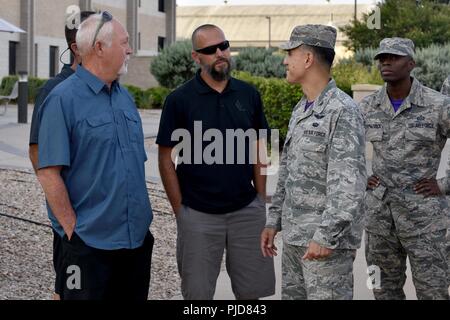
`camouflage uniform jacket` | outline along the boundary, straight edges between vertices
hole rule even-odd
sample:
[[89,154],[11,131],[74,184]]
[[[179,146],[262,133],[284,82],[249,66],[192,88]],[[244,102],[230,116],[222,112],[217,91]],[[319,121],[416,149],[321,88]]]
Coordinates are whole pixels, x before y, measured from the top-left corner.
[[280,163],[279,177],[275,195],[273,197],[266,226],[283,231],[283,240],[292,245],[307,246],[311,240],[331,249],[355,249],[359,247],[361,238],[364,194],[366,186],[365,147],[363,118],[355,102],[346,94],[336,87],[335,81],[331,80],[314,104],[305,113],[304,108],[307,101],[304,96],[295,108],[290,121],[287,136]]
[[447,96],[449,96],[450,94],[450,76],[446,78],[443,84],[441,89],[441,93]]
[[[367,220],[366,229],[372,232],[384,234],[391,228],[392,218],[380,216],[380,212],[376,207],[382,205],[375,200],[403,202],[411,213],[403,223],[402,229],[407,230],[410,236],[435,229],[446,228],[445,215],[441,212],[447,208],[445,197],[431,197],[425,198],[413,191],[414,184],[423,178],[436,178],[442,150],[450,133],[450,99],[436,91],[422,85],[417,79],[413,79],[410,94],[395,114],[386,90],[386,85],[376,92],[361,101],[360,107],[364,117],[366,130],[366,140],[371,142],[373,146],[373,174],[379,177],[381,181],[381,185],[373,191],[368,191],[366,198],[369,207],[366,208]],[[449,181],[446,177],[438,180],[439,187],[443,193],[449,193]],[[397,226],[400,221],[393,221]],[[416,211],[420,216],[414,216]]]

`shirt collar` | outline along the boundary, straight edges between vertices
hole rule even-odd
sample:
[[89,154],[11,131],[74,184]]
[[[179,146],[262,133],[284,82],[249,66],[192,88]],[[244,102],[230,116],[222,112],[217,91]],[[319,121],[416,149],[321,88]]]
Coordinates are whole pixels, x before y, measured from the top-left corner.
[[335,91],[333,90],[337,88],[336,83],[334,79],[330,79],[329,82],[325,88],[316,100],[313,106],[313,110],[317,113],[321,113],[324,109],[328,103],[328,102]]
[[[95,94],[99,94],[101,90],[105,87],[107,87],[105,83],[90,72],[82,66],[80,64],[77,68],[76,72],[77,76],[87,84]],[[112,84],[111,89],[118,88],[119,88],[118,82],[116,79]]]
[[71,65],[67,64],[65,64],[61,70],[61,72],[60,72],[63,77],[67,78],[74,73],[74,71],[71,67]]
[[[211,88],[203,79],[200,74],[201,74],[201,69],[199,69],[196,73],[195,77],[194,78],[195,87],[198,93],[201,94],[206,94],[212,92],[217,93],[217,91]],[[231,77],[230,78],[225,89],[222,93],[224,93],[230,90],[237,90],[237,84],[236,82],[237,80]]]
[[[420,107],[424,107],[432,105],[432,101],[427,101],[424,96],[424,87],[416,78],[412,77],[412,84],[410,92],[408,96],[404,100],[408,99],[410,103]],[[387,101],[389,101],[389,97],[387,93],[387,84],[385,84],[381,89],[376,97],[376,104],[380,105]]]

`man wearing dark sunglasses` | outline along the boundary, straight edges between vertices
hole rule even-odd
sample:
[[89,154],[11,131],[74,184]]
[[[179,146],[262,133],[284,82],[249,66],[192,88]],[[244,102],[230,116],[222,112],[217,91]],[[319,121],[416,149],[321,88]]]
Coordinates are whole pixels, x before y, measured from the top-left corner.
[[148,295],[153,237],[148,229],[153,218],[146,185],[144,164],[147,159],[144,148],[141,119],[131,96],[117,81],[118,77],[126,71],[126,63],[132,53],[125,28],[107,13],[91,16],[81,24],[76,37],[77,46],[83,63],[73,75],[54,89],[43,104],[38,116],[40,120],[38,177],[47,198],[49,216],[54,228],[62,239],[62,279],[61,300],[146,300]]
[[[234,294],[237,299],[256,299],[274,294],[275,281],[273,259],[263,257],[259,249],[259,236],[265,224],[266,210],[265,203],[266,189],[266,177],[261,171],[263,166],[260,158],[255,165],[247,161],[243,164],[229,163],[229,153],[227,153],[227,161],[208,163],[204,158],[201,162],[177,163],[177,169],[171,159],[171,154],[178,141],[172,139],[172,134],[179,129],[188,131],[196,144],[196,126],[201,125],[225,137],[228,130],[250,130],[269,129],[264,115],[260,95],[254,88],[243,82],[230,77],[231,65],[229,43],[225,38],[223,31],[214,25],[203,25],[195,30],[192,37],[193,50],[192,57],[200,67],[195,77],[173,92],[166,100],[161,120],[158,136],[160,172],[164,186],[177,220],[177,260],[182,282],[182,294],[185,299],[213,299],[224,250],[226,249],[226,263]],[[264,138],[260,137],[234,150],[234,162],[238,154],[249,156],[250,148],[256,143],[262,148]],[[211,145],[203,141],[191,154],[196,158],[203,155]]]

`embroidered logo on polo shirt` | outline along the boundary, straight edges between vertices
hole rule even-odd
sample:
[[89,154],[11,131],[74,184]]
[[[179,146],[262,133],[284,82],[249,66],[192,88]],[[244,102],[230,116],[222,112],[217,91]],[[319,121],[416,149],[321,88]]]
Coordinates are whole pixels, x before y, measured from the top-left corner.
[[236,108],[240,111],[246,111],[246,110],[242,105],[238,99],[235,103]]
[[419,116],[418,118],[417,116],[417,121],[421,121],[425,120],[425,117],[423,116]]
[[312,125],[313,127],[317,127],[320,125],[317,123],[313,123]]

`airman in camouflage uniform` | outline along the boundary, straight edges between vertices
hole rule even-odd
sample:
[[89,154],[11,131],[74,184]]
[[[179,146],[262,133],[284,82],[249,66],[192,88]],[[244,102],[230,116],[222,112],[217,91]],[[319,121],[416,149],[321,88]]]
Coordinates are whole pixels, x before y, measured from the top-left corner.
[[281,159],[278,184],[269,211],[266,227],[262,234],[261,245],[264,255],[276,255],[276,248],[272,243],[277,232],[282,230],[283,240],[282,269],[282,299],[353,299],[353,264],[356,252],[361,243],[363,210],[366,181],[364,125],[362,115],[354,101],[346,94],[336,87],[335,81],[330,79],[330,70],[334,55],[336,32],[335,28],[319,25],[297,26],[292,33],[290,41],[280,48],[289,51],[285,61],[288,82],[301,84],[305,95],[295,108],[290,121],[288,132]]
[[445,236],[447,225],[447,201],[443,194],[447,189],[448,179],[435,180],[440,160],[441,152],[450,133],[450,100],[443,95],[423,85],[416,79],[409,76],[415,66],[414,57],[414,45],[411,40],[400,38],[385,38],[380,43],[380,48],[375,57],[379,62],[379,69],[386,84],[380,90],[365,98],[360,104],[365,120],[366,140],[373,144],[373,174],[368,181],[368,190],[366,194],[366,258],[369,266],[379,266],[381,273],[381,282],[379,287],[372,290],[376,299],[405,299],[403,288],[405,282],[406,258],[409,258],[418,299],[448,299],[447,272],[447,264],[445,254]]

